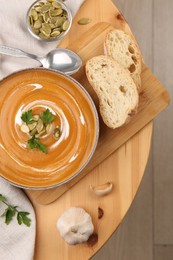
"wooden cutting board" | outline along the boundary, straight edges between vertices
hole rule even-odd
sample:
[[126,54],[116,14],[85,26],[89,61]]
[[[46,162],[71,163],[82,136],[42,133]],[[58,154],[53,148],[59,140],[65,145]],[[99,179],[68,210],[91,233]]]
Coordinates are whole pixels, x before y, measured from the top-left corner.
[[[142,90],[140,94],[138,113],[134,116],[128,124],[118,129],[112,130],[105,126],[100,117],[100,136],[98,146],[94,155],[90,162],[87,166],[76,178],[65,184],[59,187],[47,190],[39,191],[27,191],[32,199],[33,200],[41,204],[48,204],[54,201],[59,197],[82,178],[95,167],[111,154],[118,148],[141,129],[163,110],[167,106],[169,102],[169,96],[166,90],[157,79],[145,65],[143,65],[142,72]],[[80,82],[91,95],[98,109],[98,100],[86,77],[84,68],[87,60],[96,55],[102,54],[104,53],[103,44],[106,33],[112,29],[113,29],[112,25],[105,23],[98,23],[90,29],[82,36],[70,45],[67,47],[79,54],[83,61],[83,65],[79,72],[72,76]]]

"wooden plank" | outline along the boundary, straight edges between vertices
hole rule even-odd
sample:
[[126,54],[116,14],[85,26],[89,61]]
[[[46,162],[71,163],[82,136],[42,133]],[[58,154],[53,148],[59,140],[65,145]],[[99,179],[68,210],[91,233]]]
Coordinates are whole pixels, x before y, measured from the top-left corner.
[[[154,183],[154,244],[173,244],[173,231],[172,227],[173,219],[173,173],[173,165],[172,161],[173,155],[173,136],[172,132],[173,126],[173,118],[172,114],[173,108],[173,103],[171,102],[169,107],[155,120],[154,127],[153,149],[154,153],[153,155]],[[173,22],[172,9],[173,11],[173,2],[168,0],[163,1],[159,0],[154,1],[154,72],[165,85],[171,95],[173,95],[172,80],[172,67],[173,53],[172,48],[173,36],[171,26],[170,26]]]
[[[130,259],[137,260],[159,260],[156,258],[154,259],[153,252],[153,177],[152,156],[153,152],[151,149],[150,155],[150,159],[148,164],[138,193],[130,209],[119,227],[109,240],[102,248],[92,259],[95,260],[103,260],[107,259],[112,260],[125,260]],[[142,52],[145,62],[150,68],[152,71],[153,58],[152,51],[153,35],[152,30],[153,10],[152,6],[153,4],[151,0],[115,0],[113,1],[124,15],[130,26],[137,40]]]
[[173,245],[155,245],[154,248],[154,259],[152,260],[172,260],[173,258]]
[[[36,249],[35,254],[35,260],[45,260],[49,259],[54,260],[58,259],[69,260],[86,260],[92,257],[105,243],[112,234],[114,230],[118,227],[130,206],[139,186],[148,157],[148,153],[150,146],[150,140],[152,132],[150,124],[149,124],[136,135],[114,153],[91,172],[84,177],[77,185],[75,185],[56,201],[46,206],[37,203],[33,201],[36,213],[37,223]],[[95,231],[98,235],[98,242],[91,246],[86,243],[74,246],[68,246],[60,236],[56,228],[56,222],[63,211],[72,206],[81,207],[90,213],[95,227]],[[96,185],[104,183],[110,180],[113,184],[113,190],[109,195],[102,197],[95,196],[90,190],[89,185]],[[98,207],[101,207],[104,211],[104,215],[102,219],[98,219]],[[142,204],[138,207],[141,211]],[[143,190],[146,194],[148,190]],[[141,232],[138,229],[138,234]]]
[[[99,166],[97,167],[84,178],[76,185],[75,185],[55,202],[49,205],[41,205],[32,200],[36,209],[37,225],[36,250],[35,255],[35,260],[45,260],[49,259],[53,260],[60,259],[67,260],[88,259],[94,255],[98,250],[103,245],[120,223],[128,209],[135,194],[143,175],[150,147],[151,133],[152,132],[151,123],[144,128],[124,145],[114,153]],[[73,205],[84,207],[93,217],[95,227],[99,235],[99,240],[97,244],[90,248],[85,244],[74,247],[67,246],[57,232],[55,225],[57,219],[63,210]],[[114,18],[115,10],[108,0],[104,1],[104,5],[101,10],[99,6],[102,1],[90,1],[86,0],[87,8],[96,4],[95,18],[92,15],[92,19],[98,19],[97,22],[101,21],[110,21],[114,22]],[[89,192],[88,184],[94,184],[101,183],[107,180],[113,180],[115,184],[113,193],[103,199],[99,198],[93,198]],[[97,210],[98,206],[104,207],[105,213],[104,218],[98,222],[97,215]],[[115,246],[122,252],[124,243],[128,244],[127,241],[122,239],[122,242]],[[110,254],[99,259],[109,259]],[[81,17],[85,15],[85,10],[82,9]],[[133,233],[128,233],[131,240],[130,234],[136,235]],[[115,171],[113,171],[113,165],[115,165]],[[127,232],[128,226],[127,226],[124,234]],[[129,251],[126,249],[126,257]],[[113,253],[111,259],[115,259]],[[142,223],[137,221],[137,225]],[[120,201],[121,207],[118,206]],[[75,34],[79,34],[78,30]],[[82,191],[79,196],[80,189]],[[129,256],[125,260],[130,259]],[[139,229],[138,234],[141,233]],[[140,259],[140,256],[136,259]],[[149,191],[148,187],[146,190]]]
[[[59,197],[73,185],[76,183],[89,172],[123,144],[154,118],[157,115],[168,105],[169,99],[169,95],[162,86],[160,82],[159,82],[145,65],[143,65],[142,74],[142,90],[140,94],[140,99],[139,103],[138,112],[131,120],[129,123],[118,129],[112,130],[105,126],[101,119],[100,122],[100,133],[99,142],[95,153],[90,162],[82,172],[77,177],[66,184],[56,188],[48,190],[38,191],[29,191],[33,197],[36,201],[42,204],[48,204],[50,203]],[[75,42],[71,45],[68,48],[78,53],[81,57],[83,61],[83,66],[79,72],[74,76],[85,88],[89,92],[93,99],[99,111],[98,105],[97,98],[86,77],[84,69],[85,64],[88,59],[92,57],[103,53],[104,40],[105,36],[113,27],[106,23],[99,23],[94,26],[80,38]]]
[[100,251],[91,259],[96,260],[103,260],[107,259],[112,260],[125,260],[129,259],[138,260],[153,260],[153,237],[152,228],[153,230],[152,221],[152,209],[153,205],[152,196],[152,173],[151,168],[152,160],[150,159],[139,190],[132,205],[126,215],[121,224],[113,235]]

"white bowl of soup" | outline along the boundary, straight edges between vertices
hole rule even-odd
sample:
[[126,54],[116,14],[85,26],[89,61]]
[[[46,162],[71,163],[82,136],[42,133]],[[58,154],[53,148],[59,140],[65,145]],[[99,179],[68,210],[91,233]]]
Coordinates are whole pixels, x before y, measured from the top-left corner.
[[36,69],[26,69],[12,74],[0,81],[0,175],[11,183],[19,187],[31,189],[45,189],[55,187],[63,184],[71,180],[83,170],[90,160],[96,148],[99,134],[99,122],[96,108],[91,98],[87,92],[78,82],[62,73],[46,69],[38,68]]

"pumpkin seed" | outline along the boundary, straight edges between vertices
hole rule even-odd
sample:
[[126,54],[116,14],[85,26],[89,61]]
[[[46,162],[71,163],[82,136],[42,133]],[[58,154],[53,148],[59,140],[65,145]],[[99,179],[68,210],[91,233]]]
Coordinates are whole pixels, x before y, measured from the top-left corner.
[[45,39],[49,39],[49,36],[47,36],[41,32],[39,33],[39,37]]
[[[43,37],[43,38],[48,39],[50,36],[50,34],[46,33],[41,27],[40,32],[42,33]],[[40,34],[39,33],[39,35],[40,35]]]
[[55,1],[52,1],[52,5],[53,7],[58,9],[61,8],[61,5]]
[[32,30],[34,34],[35,33],[37,36],[39,33],[39,29],[35,29],[33,26]]
[[20,128],[23,133],[29,133],[29,128],[26,124],[22,124]]
[[47,134],[49,134],[51,129],[51,124],[49,124],[46,126],[46,130]]
[[32,118],[33,120],[38,121],[39,119],[39,115],[33,115]]
[[44,128],[38,135],[37,133],[37,137],[39,137],[43,136],[46,132],[46,130]]
[[41,13],[45,13],[49,11],[50,7],[49,5],[45,5],[41,7]]
[[50,34],[52,37],[56,37],[60,35],[60,31],[54,31]]
[[33,9],[31,10],[31,14],[32,16],[34,21],[36,21],[38,18],[38,13]]
[[46,39],[50,39],[58,37],[58,36],[69,28],[70,24],[68,17],[67,11],[63,9],[62,8],[61,4],[59,2],[58,4],[56,0],[46,0],[48,1],[38,3],[31,9],[30,14],[28,20],[32,30],[34,34],[38,35],[41,38]]
[[61,28],[58,27],[58,28],[53,29],[53,32],[57,31],[61,32]]
[[61,131],[60,133],[60,128],[58,126],[54,129],[54,133],[53,134],[55,139],[58,139],[60,137]]
[[55,24],[51,23],[49,23],[49,24],[51,28],[51,29],[55,29],[57,26]]
[[41,12],[41,6],[35,6],[35,11],[37,12]]
[[70,22],[69,21],[65,21],[62,26],[62,28],[65,32],[67,30],[70,24]]
[[45,2],[45,6],[46,5],[50,7],[52,6],[52,4],[48,2]]
[[34,129],[35,127],[36,129],[37,123],[36,121],[35,123],[31,124],[28,125],[28,127],[30,131]]
[[44,22],[43,17],[40,13],[38,19],[42,22]]
[[39,118],[36,128],[37,132],[39,133],[43,130],[44,124],[43,126],[43,121],[40,119]]
[[42,23],[38,18],[37,22],[36,20],[33,27],[36,29],[37,29],[41,28],[42,24]]
[[43,17],[42,15],[44,21],[47,23],[50,21],[49,13],[48,12],[44,14],[43,13]]
[[30,130],[30,135],[33,136],[36,134],[37,130],[35,127],[31,132]]
[[89,24],[91,21],[91,19],[89,18],[81,18],[78,22],[78,24],[83,25]]
[[53,10],[50,10],[50,16],[54,17],[59,15],[63,13],[61,12],[63,12],[61,8]]
[[62,25],[63,21],[63,17],[57,17],[56,22],[55,23],[57,27],[60,27]]
[[44,2],[39,2],[38,4],[39,6],[43,6],[44,4]]
[[42,32],[46,35],[50,34],[51,32],[51,28],[49,24],[45,23],[43,23],[42,26],[42,28],[44,32]]
[[34,21],[32,16],[33,15],[29,16],[29,21],[32,27],[34,25]]

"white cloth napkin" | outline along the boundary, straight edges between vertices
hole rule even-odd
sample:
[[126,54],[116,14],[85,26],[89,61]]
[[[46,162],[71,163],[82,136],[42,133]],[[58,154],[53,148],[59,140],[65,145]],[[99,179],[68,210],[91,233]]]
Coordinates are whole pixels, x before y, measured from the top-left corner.
[[[34,252],[35,238],[35,216],[34,211],[28,199],[21,190],[14,187],[9,184],[4,180],[0,179],[0,194],[2,194],[6,197],[9,204],[13,206],[18,206],[18,210],[22,211],[26,211],[31,214],[27,216],[31,219],[31,225],[32,226],[28,227],[23,224],[19,226],[17,222],[16,215],[10,224],[6,225],[5,222],[5,218],[0,217],[0,260],[29,260],[33,259]],[[6,208],[6,206],[1,203],[0,206],[0,216]]]
[[[30,212],[31,226],[27,227],[24,225],[19,226],[15,217],[9,225],[4,224],[4,218],[0,218],[0,260],[33,260],[35,240],[35,218],[34,211],[30,202],[23,192],[23,191],[7,183],[7,182],[0,178],[0,193],[7,197],[8,201],[11,205],[18,206],[20,210]],[[38,55],[43,55],[45,54],[57,46],[58,42],[41,42],[32,37],[27,30],[25,21],[26,19],[26,13],[29,7],[34,1],[30,0],[21,1],[17,0],[1,0],[0,11],[0,44],[18,48]],[[0,55],[0,79],[13,72],[20,69],[32,67],[41,65],[36,62],[36,61],[25,58],[19,58],[2,55]],[[84,0],[68,0],[64,3],[71,9],[73,17],[80,7]],[[0,207],[0,216],[5,208],[1,202]]]
[[[31,36],[27,29],[26,22],[26,15],[27,11],[30,6],[35,0],[26,0],[22,1],[16,0],[0,0],[0,44],[21,49],[27,52],[30,52],[37,55],[44,55],[57,46],[58,41],[50,42],[44,43],[46,42],[39,41]],[[40,62],[32,60],[28,58],[19,58],[2,55],[0,55],[0,79],[14,71],[22,69],[36,66],[40,66]],[[65,3],[70,9],[72,13],[72,16],[74,16],[80,7],[84,0],[66,0]]]

